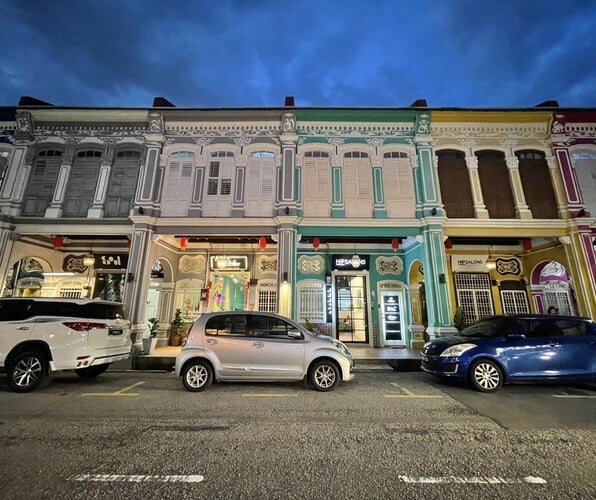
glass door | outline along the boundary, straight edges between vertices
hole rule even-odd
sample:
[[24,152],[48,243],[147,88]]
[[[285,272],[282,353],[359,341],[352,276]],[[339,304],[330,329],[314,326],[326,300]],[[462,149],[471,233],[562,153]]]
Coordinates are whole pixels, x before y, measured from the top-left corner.
[[343,274],[344,273],[335,275],[335,299],[336,309],[335,313],[336,323],[336,338],[344,342],[361,343],[368,343],[369,339],[367,325],[368,324],[366,290],[366,279],[365,275]]

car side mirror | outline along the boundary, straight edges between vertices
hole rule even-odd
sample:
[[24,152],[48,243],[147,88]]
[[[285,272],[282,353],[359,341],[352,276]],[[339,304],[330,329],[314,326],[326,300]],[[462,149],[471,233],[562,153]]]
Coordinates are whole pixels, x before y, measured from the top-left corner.
[[303,337],[303,333],[296,329],[292,329],[294,330],[289,330],[287,333],[288,337],[296,339],[302,339]]

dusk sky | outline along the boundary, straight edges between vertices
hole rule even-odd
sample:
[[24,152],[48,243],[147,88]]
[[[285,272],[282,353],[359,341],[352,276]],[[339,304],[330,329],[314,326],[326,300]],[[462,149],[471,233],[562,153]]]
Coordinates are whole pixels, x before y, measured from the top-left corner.
[[162,96],[179,107],[282,107],[285,95],[293,95],[299,107],[407,107],[417,99],[426,99],[430,107],[469,107],[526,108],[548,100],[557,100],[561,107],[596,107],[596,0],[579,0],[241,0],[0,0],[2,18],[0,65],[0,105],[15,106],[21,96],[31,96],[59,106],[150,107],[155,96]]

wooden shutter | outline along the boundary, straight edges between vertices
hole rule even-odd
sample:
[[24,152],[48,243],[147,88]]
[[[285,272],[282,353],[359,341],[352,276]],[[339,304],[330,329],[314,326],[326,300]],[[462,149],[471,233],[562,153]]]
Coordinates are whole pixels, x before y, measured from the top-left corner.
[[32,216],[43,216],[47,207],[49,206],[53,198],[58,175],[62,161],[61,157],[55,159],[41,160],[37,160],[34,166],[28,185],[23,204],[23,215]]
[[383,166],[383,177],[384,195],[389,218],[410,217],[415,217],[415,198],[413,180],[409,159],[405,158],[396,159],[384,159]]
[[508,171],[503,153],[494,151],[483,151],[478,153],[478,170],[484,202],[491,218],[516,218],[515,207]]
[[273,208],[273,186],[275,159],[267,157],[251,157],[247,166],[246,195],[246,215],[252,217],[271,217]]
[[302,207],[304,216],[311,217],[329,217],[331,204],[331,171],[329,158],[307,158],[303,159],[302,172]]
[[87,157],[76,157],[73,163],[63,205],[63,215],[74,217],[86,217],[93,200],[97,186],[99,173],[101,162],[101,156],[91,156]]
[[520,176],[527,204],[535,219],[555,219],[559,218],[557,210],[557,206],[553,188],[547,164],[542,153],[529,151],[518,152],[519,162],[519,168]]
[[442,200],[446,211],[447,217],[454,218],[472,218],[475,216],[473,208],[473,201],[468,172],[463,153],[456,151],[442,151],[438,153],[438,171]]

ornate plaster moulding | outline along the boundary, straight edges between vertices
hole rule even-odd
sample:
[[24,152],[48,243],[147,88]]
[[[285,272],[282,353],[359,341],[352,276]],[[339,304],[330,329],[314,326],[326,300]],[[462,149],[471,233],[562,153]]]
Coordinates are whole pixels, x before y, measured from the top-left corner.
[[325,261],[323,257],[319,255],[314,256],[301,256],[298,260],[297,266],[302,274],[320,274],[324,271],[325,267]]
[[241,122],[194,123],[190,122],[174,122],[168,121],[165,125],[165,135],[173,137],[234,137],[241,136],[254,137],[273,136],[281,134],[281,122],[257,122],[253,123]]
[[259,255],[256,260],[256,268],[259,276],[266,276],[270,275],[275,276],[277,272],[277,264],[278,260],[276,255],[271,256]]
[[191,272],[202,273],[206,270],[206,259],[204,255],[199,255],[193,256],[185,255],[180,258],[178,267],[180,272],[187,273]]
[[376,257],[375,264],[377,272],[381,275],[394,274],[398,275],[402,273],[404,268],[403,261],[400,257],[396,256],[386,257],[384,256]]
[[48,124],[40,123],[35,126],[34,133],[38,142],[48,137],[56,137],[65,139],[77,139],[82,140],[83,138],[94,137],[102,140],[107,139],[142,138],[147,131],[145,125],[135,124],[124,125],[120,124],[84,124],[78,123],[66,124]]
[[415,130],[414,123],[408,122],[386,123],[356,122],[343,123],[317,122],[299,122],[296,129],[298,135],[308,136],[337,137],[347,138],[354,137],[413,137]]
[[543,139],[550,134],[548,124],[544,123],[505,123],[501,124],[489,123],[471,123],[462,122],[458,123],[435,123],[431,124],[431,134],[434,140],[447,139],[456,139],[464,137],[468,138],[472,137],[477,138],[497,138],[501,139],[514,137],[519,138],[524,138]]

